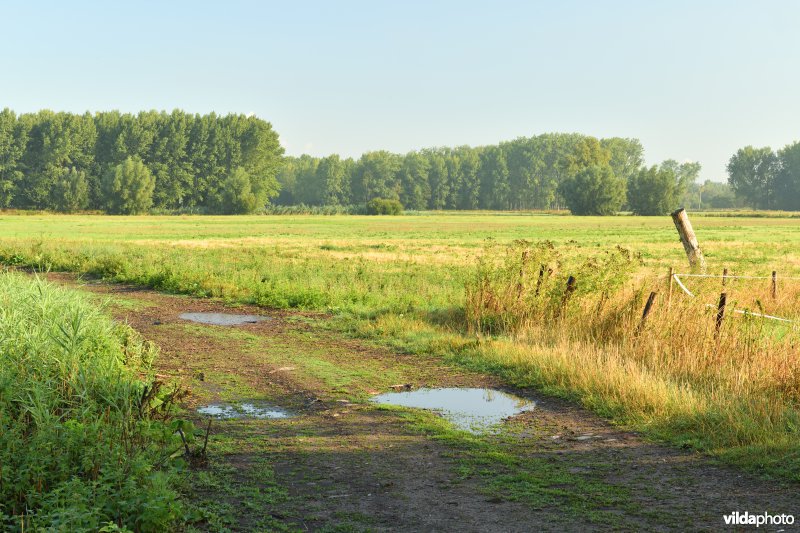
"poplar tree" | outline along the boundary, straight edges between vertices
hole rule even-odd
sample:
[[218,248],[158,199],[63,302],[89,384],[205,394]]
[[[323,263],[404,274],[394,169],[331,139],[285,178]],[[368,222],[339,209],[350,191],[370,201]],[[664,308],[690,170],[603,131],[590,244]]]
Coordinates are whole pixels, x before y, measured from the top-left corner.
[[120,214],[124,215],[139,214],[145,212],[152,206],[155,183],[155,179],[143,162],[139,158],[128,157],[124,162],[119,164],[105,174],[101,182],[101,189],[106,209],[111,214]]

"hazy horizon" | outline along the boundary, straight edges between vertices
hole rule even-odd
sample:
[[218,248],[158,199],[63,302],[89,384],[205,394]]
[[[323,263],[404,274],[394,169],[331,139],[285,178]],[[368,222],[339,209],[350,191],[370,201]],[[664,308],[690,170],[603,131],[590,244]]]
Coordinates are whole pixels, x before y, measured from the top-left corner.
[[800,51],[800,41],[793,35],[800,4],[776,1],[753,4],[726,2],[671,2],[667,5],[646,5],[633,2],[562,2],[557,5],[504,2],[488,4],[449,2],[374,5],[366,2],[284,4],[240,1],[218,7],[208,2],[138,3],[134,6],[107,5],[96,2],[4,4],[6,23],[0,42],[8,52],[0,86],[0,106],[28,113],[44,108],[76,112],[117,109],[126,112],[180,108],[192,113],[253,113],[274,125],[289,155],[337,153],[355,157],[367,151],[384,149],[397,152],[433,146],[482,145],[548,132],[576,132],[603,137],[635,137],[642,141],[648,165],[670,158],[703,164],[700,179],[725,180],[725,163],[737,148],[748,145],[779,147],[799,139],[800,106],[794,96],[800,77],[794,61]]

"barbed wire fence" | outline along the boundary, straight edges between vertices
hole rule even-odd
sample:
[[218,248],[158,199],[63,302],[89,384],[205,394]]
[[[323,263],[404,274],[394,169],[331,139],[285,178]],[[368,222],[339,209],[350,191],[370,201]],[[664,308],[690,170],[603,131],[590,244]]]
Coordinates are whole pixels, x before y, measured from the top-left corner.
[[[772,292],[773,298],[775,298],[777,289],[777,275],[775,271],[769,276],[741,276],[729,274],[725,270],[722,275],[708,274],[686,273],[675,273],[670,268],[670,294],[673,280],[686,295],[693,298],[697,297],[694,293],[687,288],[685,284],[681,281],[681,277],[686,278],[722,278],[724,287],[727,280],[741,279],[746,280],[771,280],[772,284]],[[745,309],[733,309],[732,313],[793,324],[797,321],[788,318],[750,311]],[[717,305],[713,304],[704,304],[708,308],[717,308],[719,313],[724,313],[725,304],[727,299],[724,291],[720,296],[720,301]],[[789,276],[779,278],[782,280],[800,280],[800,277],[793,277]]]

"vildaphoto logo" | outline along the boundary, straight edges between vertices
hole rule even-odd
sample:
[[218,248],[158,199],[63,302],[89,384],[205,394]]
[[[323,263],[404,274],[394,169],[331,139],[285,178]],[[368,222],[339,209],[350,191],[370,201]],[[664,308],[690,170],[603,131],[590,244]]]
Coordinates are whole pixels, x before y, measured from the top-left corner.
[[753,525],[757,527],[764,525],[793,525],[795,521],[794,516],[789,514],[781,514],[771,515],[766,512],[759,514],[752,514],[748,512],[741,513],[737,511],[723,516],[726,525]]

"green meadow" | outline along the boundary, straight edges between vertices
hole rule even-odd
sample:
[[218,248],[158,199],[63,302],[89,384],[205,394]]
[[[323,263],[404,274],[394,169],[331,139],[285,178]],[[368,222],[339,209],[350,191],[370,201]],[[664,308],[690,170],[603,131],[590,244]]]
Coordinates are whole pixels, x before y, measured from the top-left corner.
[[[577,217],[557,214],[483,213],[425,213],[400,216],[163,216],[116,217],[87,215],[7,214],[0,216],[0,263],[44,271],[67,271],[115,282],[133,283],[163,291],[273,308],[316,310],[331,313],[331,328],[412,354],[433,355],[451,363],[501,376],[507,383],[574,400],[622,426],[640,431],[652,439],[700,451],[765,476],[800,480],[800,358],[797,327],[729,314],[721,331],[714,332],[713,312],[704,307],[717,301],[720,280],[683,280],[701,297],[692,301],[676,289],[667,304],[667,270],[687,271],[686,259],[670,217]],[[796,319],[800,282],[780,278],[800,275],[800,224],[797,219],[753,213],[749,216],[694,216],[693,223],[711,272],[758,276],[779,272],[779,298],[770,302],[768,280],[738,280],[727,287],[734,305]],[[545,302],[529,283],[523,287],[517,256],[519,249],[549,240],[560,254],[558,276],[569,274],[573,264],[591,278],[594,260],[621,246],[633,252],[622,285],[581,292],[563,313],[550,304],[561,301],[563,279],[554,277]],[[638,323],[644,299],[650,289],[660,293],[653,316],[643,329]],[[467,300],[467,287],[487,287],[479,299]],[[525,266],[533,277],[539,270],[539,263]],[[485,328],[489,314],[503,319]],[[514,302],[503,301],[513,291]]]
[[[135,282],[165,290],[251,302],[267,306],[341,310],[371,313],[383,311],[435,310],[463,304],[465,278],[473,271],[477,256],[501,252],[509,243],[521,239],[571,245],[577,253],[590,254],[620,245],[641,253],[647,272],[665,273],[669,265],[683,271],[686,261],[669,217],[576,217],[557,215],[466,213],[389,217],[332,216],[142,217],[109,217],[73,215],[29,215],[0,217],[0,258],[6,264],[80,272],[118,281]],[[785,276],[800,272],[800,224],[791,218],[739,218],[695,216],[695,227],[711,268],[726,268],[741,274],[767,274],[775,269]]]

